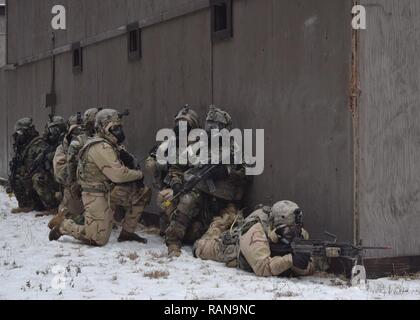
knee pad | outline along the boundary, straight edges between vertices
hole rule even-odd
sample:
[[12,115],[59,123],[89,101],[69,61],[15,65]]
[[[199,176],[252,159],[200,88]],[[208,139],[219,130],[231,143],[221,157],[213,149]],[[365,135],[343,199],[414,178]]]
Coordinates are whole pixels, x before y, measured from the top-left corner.
[[197,200],[191,193],[189,193],[184,195],[180,198],[180,200],[177,209],[183,213],[188,214],[193,210]]

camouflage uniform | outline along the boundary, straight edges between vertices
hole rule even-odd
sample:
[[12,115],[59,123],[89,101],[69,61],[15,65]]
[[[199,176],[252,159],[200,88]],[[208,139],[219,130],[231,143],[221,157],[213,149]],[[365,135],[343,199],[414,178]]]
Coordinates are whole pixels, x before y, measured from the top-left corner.
[[[171,215],[176,208],[176,204],[172,204],[169,208],[163,205],[166,200],[171,198],[174,194],[173,188],[182,185],[184,173],[189,169],[189,165],[178,164],[167,164],[164,166],[159,164],[156,159],[156,153],[159,148],[164,153],[169,147],[169,143],[176,143],[176,141],[164,141],[152,151],[150,156],[146,160],[145,166],[146,172],[154,177],[154,187],[159,190],[157,198],[157,204],[161,211],[160,225],[161,233],[163,236],[169,225]],[[187,134],[190,131],[201,127],[198,115],[189,105],[185,105],[174,118],[175,124],[175,129],[178,130],[179,121],[184,121],[188,124]],[[190,238],[194,239],[194,230],[190,229],[191,232],[187,232]],[[179,154],[179,146],[177,143],[177,157]]]
[[[181,253],[180,248],[186,236],[188,228],[192,228],[194,238],[189,240],[195,241],[200,238],[207,228],[215,215],[219,215],[225,211],[236,212],[242,199],[245,185],[245,168],[241,165],[221,165],[222,174],[213,175],[210,179],[214,186],[214,190],[209,190],[208,181],[202,181],[190,192],[181,196],[176,209],[172,214],[170,224],[166,231],[166,241],[168,248],[169,256],[179,256]],[[206,119],[206,127],[210,124],[215,124],[220,129],[230,129],[232,124],[231,116],[226,112],[212,106],[211,107]],[[193,168],[178,176],[179,180],[186,178],[196,168]],[[193,144],[190,148],[194,148]]]
[[[42,139],[36,131],[30,118],[25,118],[18,121],[15,125],[15,155],[12,161],[11,175],[9,184],[11,190],[15,195],[19,204],[19,208],[13,210],[14,213],[27,212],[34,210],[54,210],[57,206],[56,190],[58,192],[57,185],[54,180],[51,168],[52,154],[54,146],[51,146],[46,133]],[[60,117],[55,117],[47,126],[47,131],[60,123]],[[16,141],[18,136],[26,136],[23,142]]]
[[63,140],[63,142],[57,149],[53,161],[54,174],[56,181],[63,187],[63,197],[59,207],[58,214],[50,222],[48,226],[51,229],[60,224],[66,217],[76,219],[80,221],[84,210],[81,195],[80,187],[77,183],[77,181],[69,179],[67,167],[68,165],[68,159],[67,155],[69,146],[76,136],[80,135],[82,120],[83,120],[80,114],[70,116],[68,123],[69,130]]
[[[244,220],[240,215],[236,215],[232,212],[227,212],[222,216],[215,219],[207,232],[194,246],[194,255],[204,260],[211,260],[224,263],[230,267],[238,267],[244,270],[252,272],[259,276],[297,275],[302,276],[312,274],[314,270],[313,263],[309,256],[288,254],[283,256],[271,256],[270,241],[276,243],[282,239],[276,232],[277,228],[294,227],[295,223],[295,213],[298,207],[295,203],[288,201],[282,201],[275,204],[272,208],[266,207],[257,210]],[[299,228],[299,238],[308,239],[309,235],[303,228]]]
[[[81,194],[81,189],[79,184],[77,181],[77,168],[79,157],[79,153],[89,138],[93,137],[95,133],[95,118],[97,114],[103,108],[90,108],[83,114],[83,126],[81,134],[72,134],[73,138],[67,140],[67,148],[65,148],[57,160],[63,162],[62,171],[59,175],[63,178],[60,179],[62,184],[66,186],[63,192],[63,197],[62,206],[59,210],[59,215],[50,221],[49,226],[51,229],[60,224],[66,218],[72,218],[77,224],[84,224],[84,218],[82,214],[84,210]],[[72,118],[77,121],[77,117],[73,116]],[[73,131],[74,130],[69,130],[70,135]]]
[[120,160],[119,148],[123,138],[121,115],[114,110],[106,109],[99,112],[96,117],[96,124],[97,134],[92,138],[88,140],[80,152],[77,173],[78,181],[82,188],[82,198],[85,210],[85,222],[83,226],[77,224],[72,220],[66,219],[50,232],[49,240],[57,240],[63,235],[70,235],[88,244],[96,246],[102,246],[107,244],[110,237],[114,212],[117,206],[122,206],[127,211],[122,225],[123,229],[118,240],[123,241],[130,241],[147,242],[134,233],[139,219],[145,207],[150,202],[150,189],[142,185],[143,173],[139,170],[128,169]]

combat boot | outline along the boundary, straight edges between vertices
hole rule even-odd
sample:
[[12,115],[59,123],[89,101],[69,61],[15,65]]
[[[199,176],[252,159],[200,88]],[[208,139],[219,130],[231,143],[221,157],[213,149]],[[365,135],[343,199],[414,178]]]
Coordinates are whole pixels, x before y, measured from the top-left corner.
[[147,243],[147,239],[141,237],[134,233],[131,233],[127,231],[123,230],[122,230],[118,239],[118,242],[122,242],[133,241],[146,244]]
[[53,215],[57,215],[58,209],[56,208],[52,208],[54,209],[49,209],[38,213],[34,216],[36,217],[41,217]]
[[51,230],[57,226],[61,225],[61,223],[65,220],[65,216],[64,212],[60,212],[56,214],[54,218],[52,218],[48,224],[49,229]]
[[13,214],[28,213],[33,211],[35,209],[28,207],[22,207],[24,208],[17,207],[19,208],[15,208],[11,210],[12,215]]
[[169,246],[168,244],[168,255],[170,258],[175,257],[180,257],[181,255],[181,247],[178,245],[174,244],[170,244]]
[[60,239],[63,235],[60,231],[60,225],[58,225],[51,230],[49,234],[49,240],[52,241],[56,241]]

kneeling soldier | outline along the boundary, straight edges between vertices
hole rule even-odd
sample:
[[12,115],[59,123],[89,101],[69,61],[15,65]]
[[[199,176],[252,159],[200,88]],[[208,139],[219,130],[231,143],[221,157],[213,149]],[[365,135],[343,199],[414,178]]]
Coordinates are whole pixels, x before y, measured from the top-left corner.
[[77,172],[78,182],[82,189],[82,198],[85,209],[85,222],[83,226],[78,225],[72,220],[67,219],[51,231],[49,237],[50,241],[57,240],[63,235],[70,235],[92,246],[103,246],[108,243],[112,228],[113,216],[117,207],[123,207],[125,211],[125,217],[122,223],[122,231],[118,239],[119,242],[126,241],[135,241],[143,243],[148,242],[134,233],[141,215],[146,205],[150,202],[151,194],[150,189],[143,185],[143,173],[136,169],[130,169],[123,164],[120,154],[123,149],[121,144],[125,139],[122,123],[122,115],[113,109],[104,109],[97,114],[95,124],[97,132],[93,138],[88,140],[80,152]]

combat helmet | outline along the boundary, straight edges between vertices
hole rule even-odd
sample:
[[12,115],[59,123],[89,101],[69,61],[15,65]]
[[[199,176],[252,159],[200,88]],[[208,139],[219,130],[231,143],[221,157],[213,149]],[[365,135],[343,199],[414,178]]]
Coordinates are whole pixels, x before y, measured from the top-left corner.
[[17,121],[14,128],[14,131],[17,132],[21,130],[28,130],[35,129],[32,118],[22,118]]
[[[70,116],[67,122],[68,127],[68,131],[67,136],[71,135],[72,134],[74,130],[78,128],[80,131],[81,126],[83,122],[83,117],[81,113],[79,112],[77,112],[77,113]],[[78,134],[77,132],[76,135]]]
[[66,127],[66,123],[63,117],[59,116],[50,116],[50,118],[47,124],[47,127],[50,128],[56,126],[62,127]]
[[229,113],[213,105],[209,106],[209,111],[206,118],[206,122],[211,122],[221,124],[221,126],[219,126],[219,129],[226,129],[230,130],[232,126],[232,118]]
[[87,134],[92,135],[94,132],[95,127],[95,123],[96,115],[99,114],[97,113],[103,109],[101,108],[90,108],[86,110],[83,116],[83,123],[85,130],[89,133]]
[[269,214],[269,223],[272,229],[287,226],[293,226],[297,224],[302,224],[302,218],[303,212],[295,202],[287,201],[281,201],[274,204]]
[[83,124],[83,117],[81,113],[79,112],[70,116],[67,122],[69,128],[69,132],[73,126],[79,126]]
[[174,119],[176,123],[179,121],[185,121],[190,125],[191,129],[196,129],[201,127],[199,117],[196,111],[195,111],[187,104],[181,109],[175,117],[175,119]]
[[64,137],[67,132],[67,124],[63,117],[50,115],[50,118],[46,126],[45,135],[51,143],[55,143],[61,141]]

